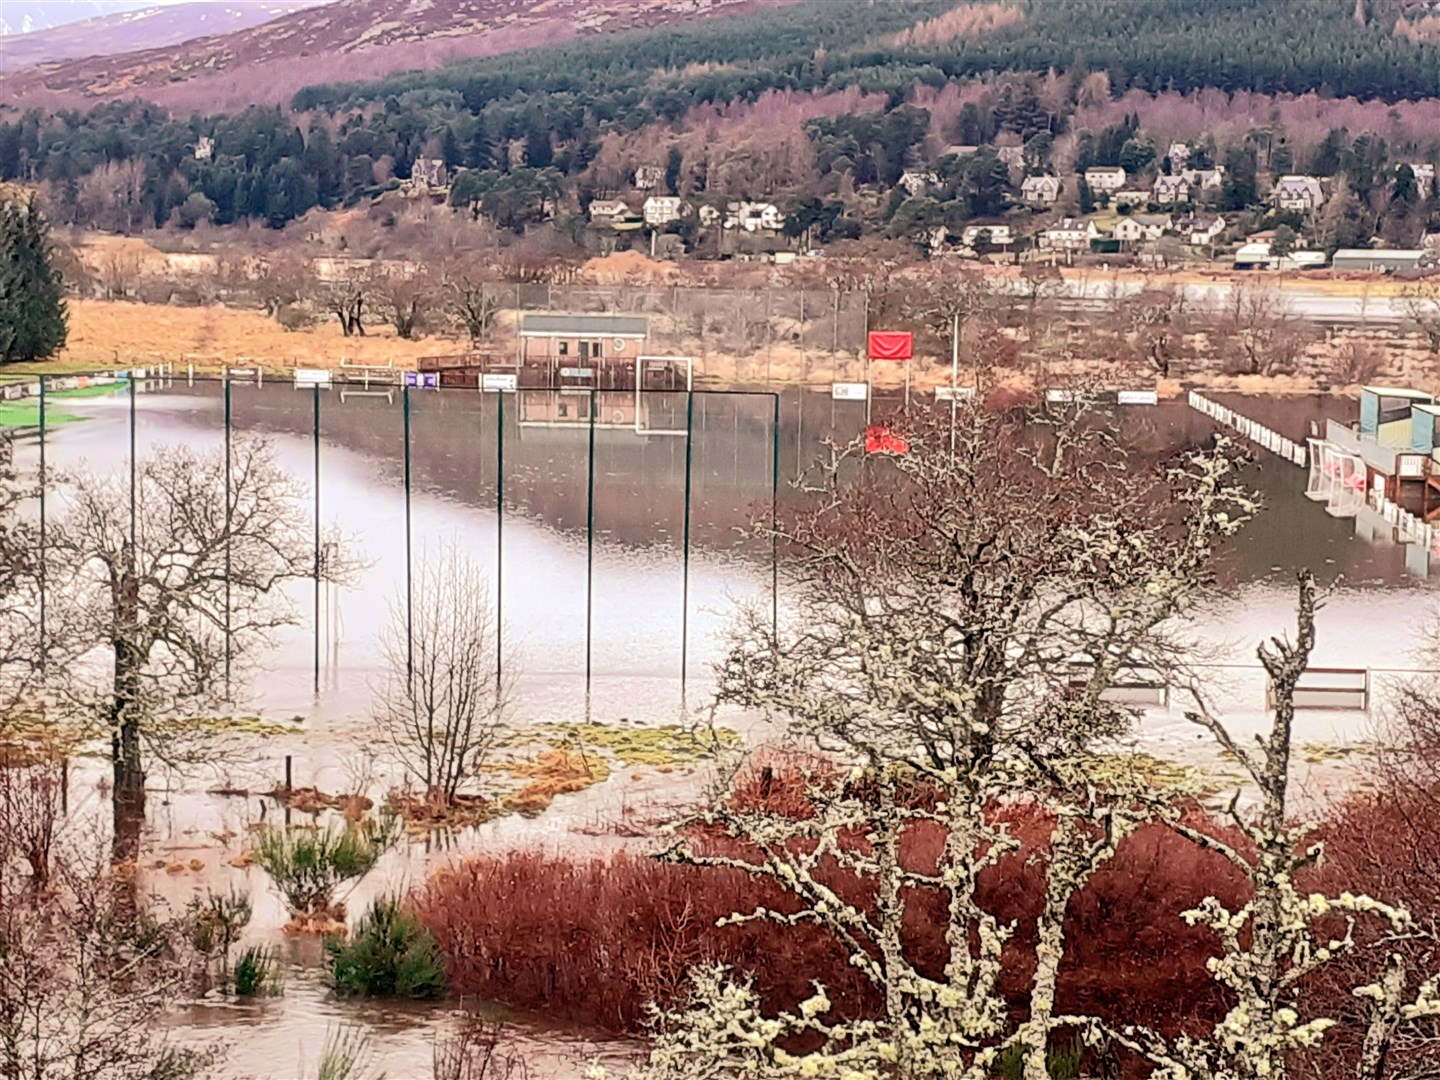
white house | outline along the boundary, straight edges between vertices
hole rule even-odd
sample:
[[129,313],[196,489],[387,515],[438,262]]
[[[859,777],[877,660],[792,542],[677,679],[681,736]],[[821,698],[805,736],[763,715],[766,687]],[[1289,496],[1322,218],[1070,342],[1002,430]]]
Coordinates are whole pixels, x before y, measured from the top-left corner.
[[1056,202],[1061,194],[1062,182],[1058,176],[1031,176],[1022,181],[1021,190],[1022,198],[1029,206],[1049,206]]
[[760,201],[746,202],[732,202],[727,205],[725,227],[730,229],[739,228],[746,232],[777,232],[784,228],[785,216],[774,203]]
[[1100,235],[1099,231],[1092,220],[1065,218],[1042,232],[1039,238],[1041,247],[1053,250],[1074,251],[1089,251],[1091,241]]
[[213,138],[206,136],[200,136],[198,139],[194,149],[194,156],[195,160],[208,161],[213,159],[215,143]]
[[1201,215],[1191,219],[1186,223],[1185,232],[1187,242],[1193,246],[1202,247],[1215,243],[1224,232],[1226,225],[1225,219],[1218,215]]
[[1178,203],[1187,203],[1191,201],[1192,191],[1191,184],[1183,175],[1175,176],[1160,175],[1155,180],[1151,190],[1154,201],[1161,205],[1174,205]]
[[1178,172],[1184,169],[1188,163],[1190,152],[1188,145],[1181,142],[1173,142],[1169,147],[1166,155],[1171,165],[1172,172]]
[[1284,175],[1277,180],[1270,197],[1278,209],[1310,213],[1318,209],[1324,201],[1323,188],[1318,178],[1305,175]]
[[635,170],[633,178],[633,185],[637,190],[648,191],[658,188],[664,180],[665,171],[662,167],[654,165],[641,165]]
[[1092,191],[1108,193],[1116,192],[1124,188],[1127,180],[1127,174],[1124,168],[1117,166],[1113,167],[1095,167],[1085,170],[1084,178]]
[[1434,164],[1410,162],[1409,164],[1415,179],[1417,190],[1421,198],[1428,198],[1434,186],[1435,176],[1435,168]]
[[1112,197],[1112,203],[1117,205],[1126,204],[1133,206],[1144,206],[1152,200],[1152,194],[1148,189],[1133,188],[1119,190]]
[[964,227],[960,235],[962,246],[974,249],[988,241],[988,245],[1003,247],[1013,244],[1014,240],[1009,224],[971,224]]
[[1204,169],[1183,169],[1179,174],[1185,181],[1191,185],[1193,191],[1201,193],[1218,190],[1223,186],[1226,169],[1224,165],[1217,165],[1212,168]]
[[1132,244],[1143,241],[1159,239],[1171,226],[1171,219],[1169,215],[1155,214],[1140,214],[1120,218],[1116,223],[1113,232],[1114,238],[1128,244]]
[[589,221],[600,224],[609,224],[630,214],[630,209],[624,201],[617,199],[596,199],[590,203],[588,210]]
[[642,214],[646,225],[652,228],[662,227],[683,217],[688,209],[681,198],[677,196],[650,196],[645,201],[642,208]]
[[940,180],[939,176],[932,171],[914,170],[906,170],[902,173],[898,184],[911,196],[919,195],[928,188],[939,184]]
[[721,222],[723,217],[721,210],[714,205],[704,204],[698,208],[697,216],[701,225],[708,228],[713,227]]
[[1023,145],[996,146],[996,154],[1000,161],[1011,167],[1023,167],[1025,162]]
[[401,186],[418,191],[429,191],[446,187],[449,181],[448,170],[440,158],[419,157],[413,162],[409,182],[404,182]]

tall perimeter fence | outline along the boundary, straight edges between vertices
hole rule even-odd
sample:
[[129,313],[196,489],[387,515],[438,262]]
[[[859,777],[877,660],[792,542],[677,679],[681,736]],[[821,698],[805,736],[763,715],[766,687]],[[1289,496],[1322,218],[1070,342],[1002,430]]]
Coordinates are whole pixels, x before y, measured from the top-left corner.
[[[227,509],[237,447],[245,440],[268,439],[281,466],[307,493],[295,508],[312,540],[288,592],[296,622],[253,657],[248,679],[237,656],[232,691],[236,708],[285,715],[361,717],[386,668],[381,642],[414,624],[417,578],[459,550],[485,577],[494,613],[496,678],[511,681],[524,719],[673,720],[704,691],[725,628],[742,601],[778,617],[776,550],[772,538],[754,531],[776,512],[780,479],[779,397],[775,394],[719,391],[527,391],[496,393],[384,383],[315,382],[251,371],[213,379],[154,369],[87,377],[9,375],[5,385],[33,397],[33,422],[19,428],[16,458],[22,482],[31,485],[42,547],[69,509],[69,477],[97,473],[130,488],[130,535],[148,520],[135,468],[163,446],[181,446],[225,463]],[[332,587],[321,570],[337,540],[364,565],[354,582]],[[37,649],[56,631],[42,593]],[[226,599],[225,626],[244,618]]]

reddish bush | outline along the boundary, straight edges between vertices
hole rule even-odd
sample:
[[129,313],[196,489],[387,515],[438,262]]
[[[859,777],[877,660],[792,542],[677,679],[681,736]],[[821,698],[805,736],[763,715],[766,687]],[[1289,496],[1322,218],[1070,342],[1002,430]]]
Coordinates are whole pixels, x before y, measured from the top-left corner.
[[777,890],[765,888],[741,871],[697,869],[626,856],[584,862],[517,852],[500,859],[476,859],[435,875],[415,899],[419,915],[446,955],[452,989],[565,1020],[615,1031],[638,1031],[644,1018],[646,1001],[672,1001],[683,987],[692,964],[719,961],[756,974],[759,987],[776,1001],[794,1003],[810,995],[810,978],[824,977],[835,1002],[855,1010],[874,1008],[867,989],[833,941],[812,927],[782,928],[758,922],[720,929],[714,923],[724,916],[765,904],[779,910],[795,910]]
[[[791,1007],[810,994],[812,978],[824,982],[841,1015],[872,1014],[880,1003],[831,936],[813,926],[786,927],[760,921],[719,928],[717,919],[762,907],[793,912],[796,903],[780,890],[739,870],[686,868],[627,856],[584,862],[531,854],[513,854],[500,859],[473,860],[435,876],[415,898],[420,915],[448,957],[450,980],[455,989],[565,1020],[623,1032],[639,1028],[647,1000],[672,1001],[694,963],[721,962],[752,975],[770,1007]],[[1059,1008],[1173,1029],[1212,1021],[1223,1004],[1203,964],[1215,946],[1208,932],[1186,926],[1179,914],[1210,893],[1238,905],[1243,883],[1225,860],[1156,825],[1133,835],[1072,903],[1059,999]],[[1026,846],[981,877],[980,903],[1004,921],[1016,920],[1004,990],[1019,1009],[1025,1005],[1034,945],[1034,922],[1043,898],[1043,849],[1051,825],[1034,807],[1007,807],[1004,817]],[[921,972],[938,977],[945,963],[945,895],[916,889],[906,898],[907,953]],[[927,822],[908,831],[901,855],[910,866],[934,868],[945,839],[939,827]],[[741,786],[747,801],[800,808],[789,778],[774,772]],[[865,902],[871,884],[845,878],[832,865],[829,882],[851,902]],[[709,848],[743,855],[740,844],[710,836]]]

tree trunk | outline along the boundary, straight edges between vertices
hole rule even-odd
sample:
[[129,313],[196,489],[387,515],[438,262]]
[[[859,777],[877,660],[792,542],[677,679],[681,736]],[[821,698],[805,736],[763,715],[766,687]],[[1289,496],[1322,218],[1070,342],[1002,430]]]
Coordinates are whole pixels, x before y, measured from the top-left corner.
[[145,777],[140,744],[141,709],[139,699],[139,675],[143,657],[135,639],[139,632],[139,592],[132,562],[123,572],[117,597],[116,623],[119,630],[113,643],[115,657],[111,724],[113,779],[113,856],[118,862],[138,857],[140,835],[145,818]]

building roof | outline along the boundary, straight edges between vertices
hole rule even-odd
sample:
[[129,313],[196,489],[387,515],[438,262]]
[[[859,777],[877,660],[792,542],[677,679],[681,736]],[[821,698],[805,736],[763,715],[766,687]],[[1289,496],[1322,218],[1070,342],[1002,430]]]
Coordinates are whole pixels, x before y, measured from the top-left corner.
[[589,314],[579,315],[546,313],[542,314],[526,314],[521,317],[520,337],[602,337],[643,340],[648,338],[648,319],[643,316],[632,316]]
[[1377,396],[1405,398],[1428,403],[1434,400],[1434,395],[1418,389],[1380,386],[1362,386],[1361,390]]
[[1421,249],[1381,249],[1361,248],[1359,249],[1340,249],[1335,252],[1335,257],[1382,259],[1420,259],[1431,254]]

